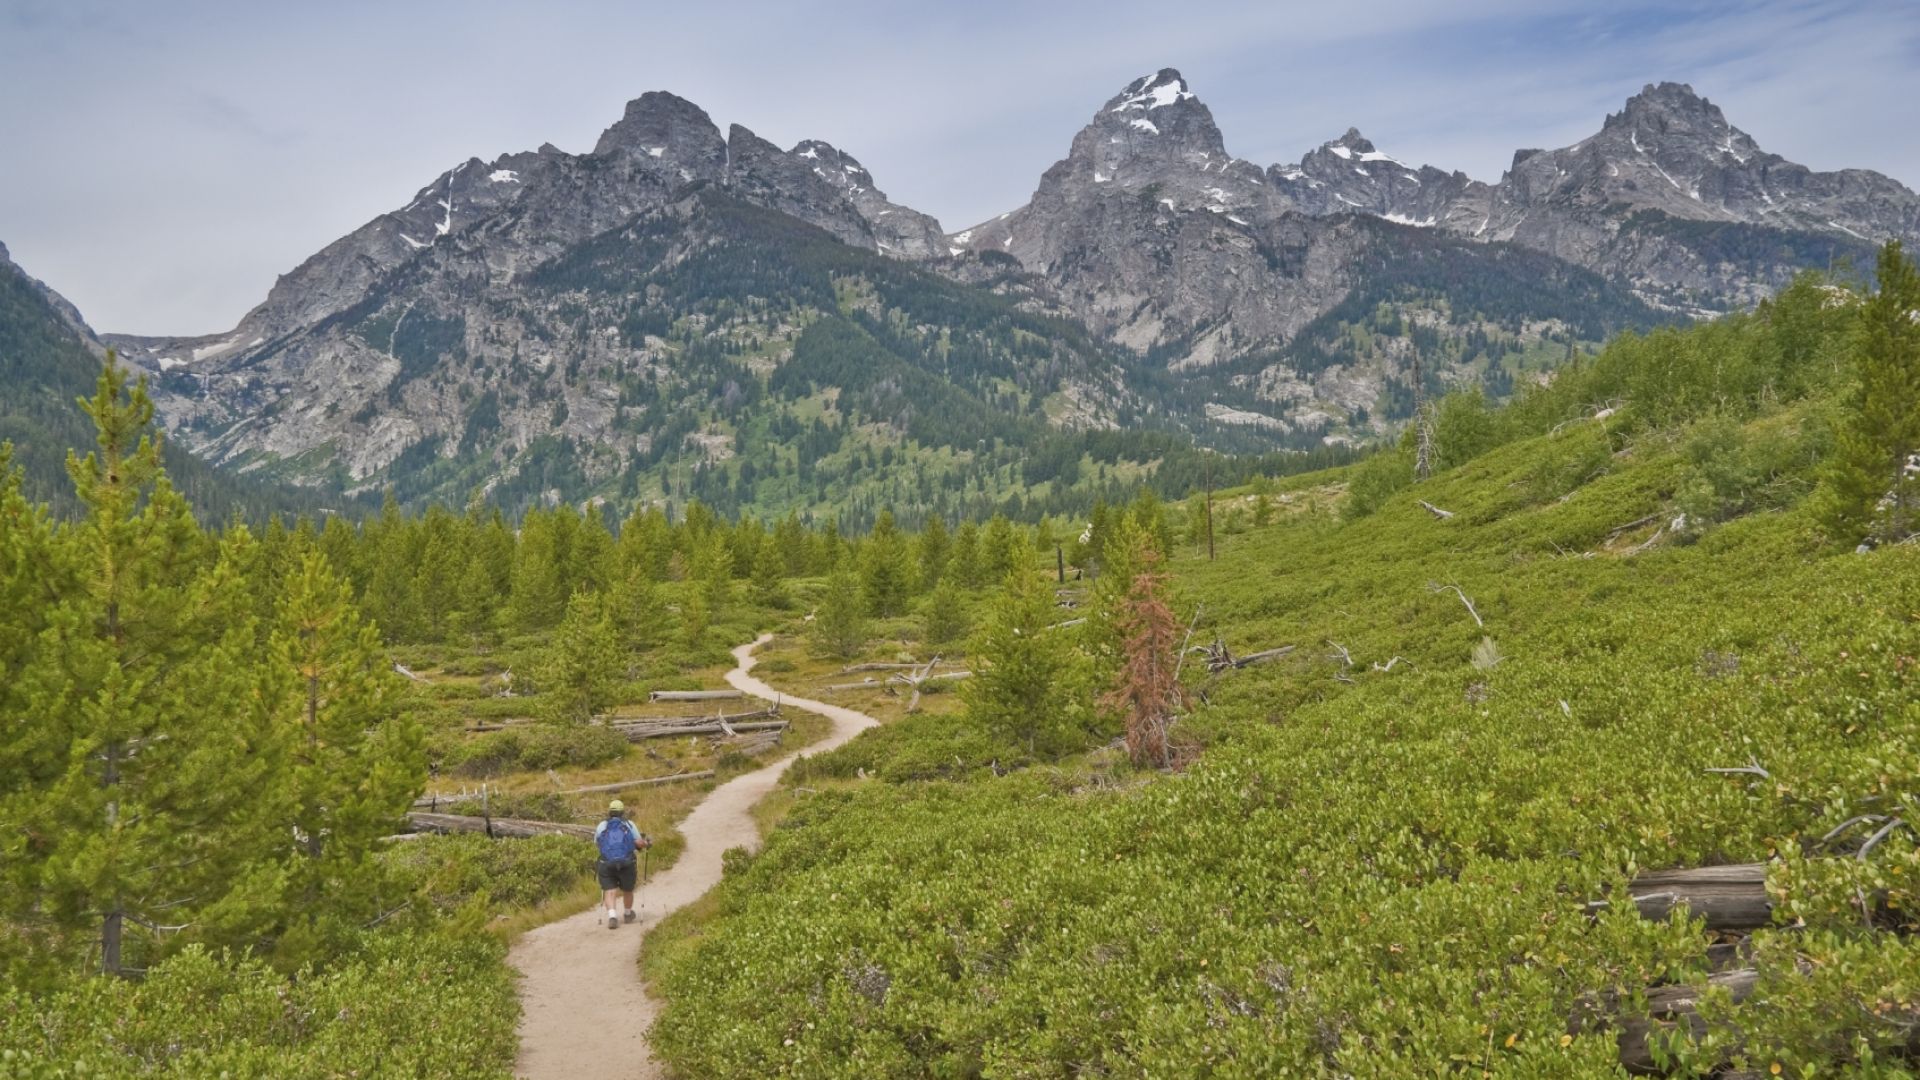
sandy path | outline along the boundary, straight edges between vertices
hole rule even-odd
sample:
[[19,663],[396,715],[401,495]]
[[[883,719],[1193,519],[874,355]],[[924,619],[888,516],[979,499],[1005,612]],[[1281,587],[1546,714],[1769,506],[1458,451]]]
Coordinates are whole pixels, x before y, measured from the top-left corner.
[[[712,791],[679,825],[687,846],[674,866],[655,875],[636,892],[637,923],[608,931],[600,906],[530,931],[513,947],[508,962],[521,974],[518,1075],[536,1080],[595,1080],[599,1078],[658,1078],[663,1071],[650,1057],[645,1036],[660,1004],[646,993],[637,969],[640,940],[663,916],[697,899],[721,879],[721,852],[736,845],[757,849],[760,839],[749,808],[774,789],[781,774],[798,755],[798,751],[752,772],[733,778]],[[857,711],[783,694],[751,675],[754,650],[771,638],[767,635],[733,650],[738,666],[725,676],[729,684],[748,693],[828,717],[834,723],[831,735],[804,750],[816,754],[842,744],[877,722]]]

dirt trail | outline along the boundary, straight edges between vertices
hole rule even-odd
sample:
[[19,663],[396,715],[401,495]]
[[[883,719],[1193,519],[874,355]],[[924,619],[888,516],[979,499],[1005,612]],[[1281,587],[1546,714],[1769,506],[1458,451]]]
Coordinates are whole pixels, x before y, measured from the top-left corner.
[[[642,936],[667,914],[697,899],[721,879],[721,852],[736,845],[757,849],[760,839],[749,809],[772,789],[798,752],[717,786],[679,825],[687,847],[673,867],[657,874],[636,892],[637,923],[609,931],[600,906],[530,931],[514,946],[508,961],[522,976],[519,990],[523,1011],[516,1075],[537,1080],[596,1080],[600,1078],[658,1078],[664,1073],[650,1057],[646,1035],[660,1004],[645,992],[636,962]],[[804,751],[816,754],[840,745],[877,722],[857,711],[783,694],[751,675],[754,650],[771,638],[767,635],[732,651],[739,665],[725,676],[729,684],[747,693],[825,716],[833,722],[832,734]]]

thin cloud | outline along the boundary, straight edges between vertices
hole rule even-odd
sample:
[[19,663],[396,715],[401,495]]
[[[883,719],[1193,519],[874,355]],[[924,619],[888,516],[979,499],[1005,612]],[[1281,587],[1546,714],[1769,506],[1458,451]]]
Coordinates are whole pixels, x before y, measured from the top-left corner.
[[1141,72],[1176,65],[1214,111],[1231,151],[1260,164],[1291,160],[1354,125],[1396,156],[1496,180],[1517,148],[1565,145],[1588,135],[1646,81],[1689,81],[1768,149],[1816,168],[1865,167],[1920,181],[1920,145],[1905,137],[1920,84],[1920,23],[1909,4],[1800,0],[1632,2],[1598,11],[1582,0],[1352,0],[1339,4],[1072,2],[1036,5],[994,0],[969,5],[801,0],[676,9],[603,0],[392,4],[266,5],[225,0],[158,5],[0,0],[0,62],[21,92],[0,103],[0,143],[10,150],[0,181],[0,234],[23,265],[71,297],[97,327],[137,332],[213,332],[232,325],[284,272],[335,238],[395,206],[452,163],[553,143],[578,153],[641,91],[667,88],[782,145],[820,137],[859,157],[890,196],[959,228],[1020,204],[1100,103]]

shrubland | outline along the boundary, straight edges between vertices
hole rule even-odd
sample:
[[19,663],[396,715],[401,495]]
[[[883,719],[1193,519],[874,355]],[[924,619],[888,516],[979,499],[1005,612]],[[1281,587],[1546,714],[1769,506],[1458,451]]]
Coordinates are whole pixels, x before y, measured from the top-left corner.
[[[1736,862],[1764,862],[1775,923],[1745,941],[1759,984],[1743,1004],[1708,995],[1709,1035],[1662,1046],[1669,1067],[1702,1076],[1727,1066],[1776,1075],[1912,1076],[1920,954],[1914,942],[1920,803],[1920,547],[1901,541],[1905,453],[1891,371],[1920,372],[1896,247],[1872,295],[1807,278],[1752,315],[1615,341],[1599,356],[1498,410],[1441,403],[1443,470],[1416,483],[1409,445],[1335,475],[1297,478],[1272,523],[1174,551],[1175,611],[1239,653],[1292,643],[1286,657],[1240,670],[1184,672],[1193,703],[1172,729],[1193,760],[1177,772],[1132,767],[1097,722],[1080,738],[1014,760],[989,698],[954,717],[906,721],[870,734],[794,774],[871,777],[799,798],[760,855],[737,862],[709,904],[705,925],[651,960],[668,1001],[654,1044],[683,1074],[705,1076],[1618,1075],[1614,1032],[1570,1026],[1577,1005],[1598,999],[1631,1016],[1654,985],[1705,982],[1711,937],[1685,915],[1648,921],[1622,900],[1638,872]],[[1104,643],[1092,632],[1079,651],[1096,663]]]

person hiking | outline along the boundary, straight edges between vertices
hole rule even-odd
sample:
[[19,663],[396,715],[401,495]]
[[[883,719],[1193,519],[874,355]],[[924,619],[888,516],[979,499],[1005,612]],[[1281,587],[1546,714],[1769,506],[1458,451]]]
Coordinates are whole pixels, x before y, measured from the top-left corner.
[[625,807],[620,799],[610,801],[607,817],[598,824],[595,831],[595,839],[599,854],[597,873],[599,885],[604,892],[606,916],[609,929],[617,929],[622,919],[615,907],[616,895],[624,902],[624,922],[635,922],[634,899],[638,865],[638,851],[652,846],[652,841],[625,817]]

